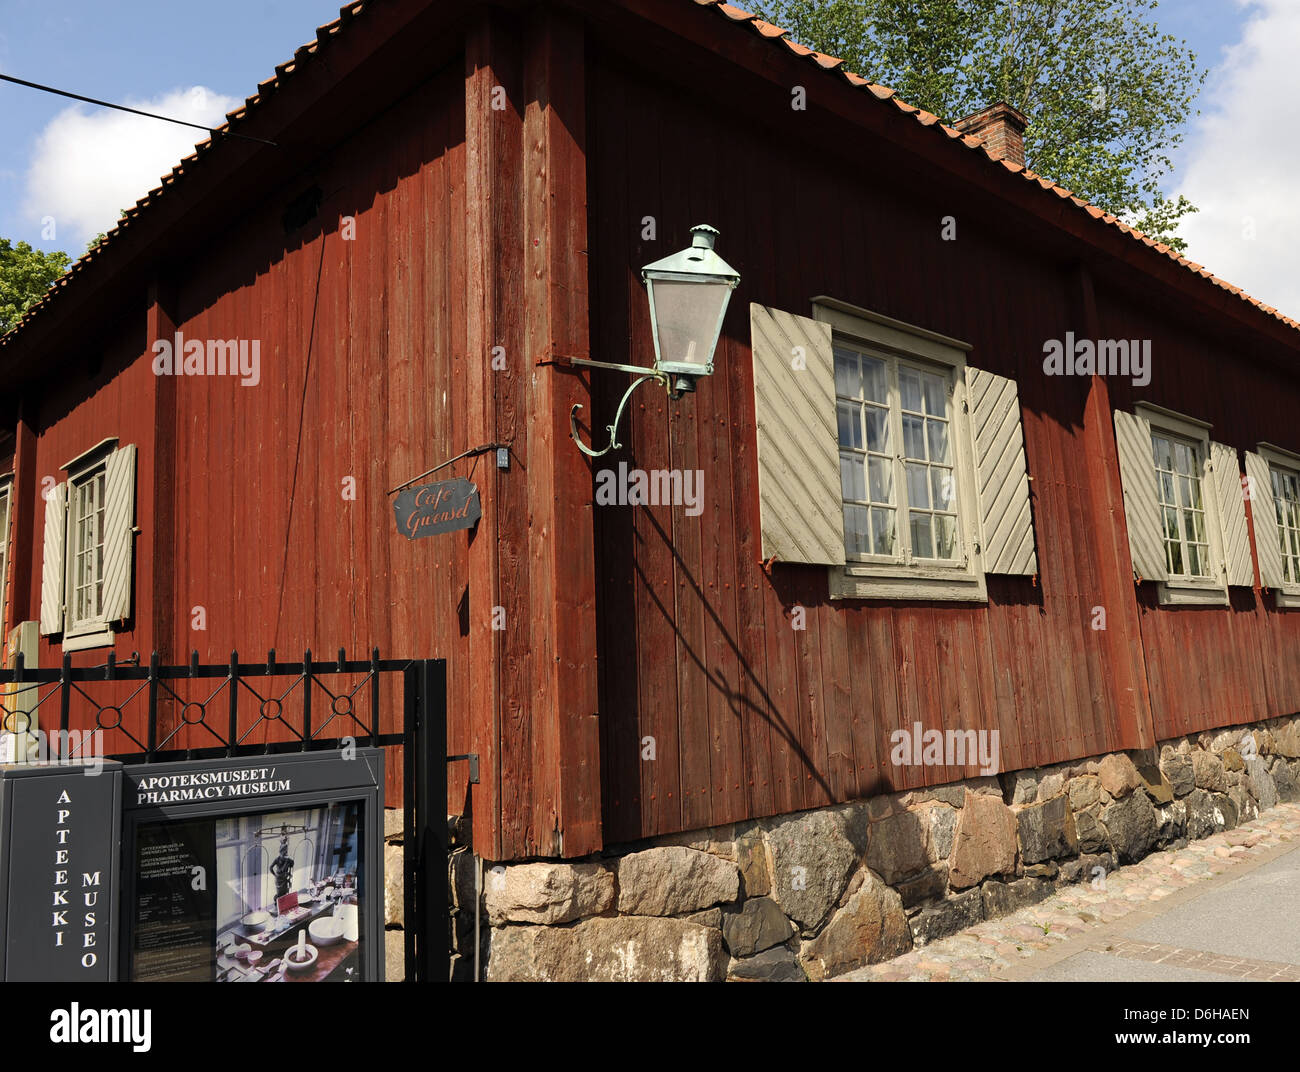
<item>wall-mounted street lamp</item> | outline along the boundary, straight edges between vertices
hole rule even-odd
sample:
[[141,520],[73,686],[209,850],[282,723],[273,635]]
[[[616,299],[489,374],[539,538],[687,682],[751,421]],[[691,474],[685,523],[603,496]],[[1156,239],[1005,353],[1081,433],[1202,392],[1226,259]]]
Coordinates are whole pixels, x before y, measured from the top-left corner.
[[581,451],[595,458],[621,446],[617,439],[617,428],[630,397],[641,384],[651,380],[660,382],[673,400],[694,389],[697,378],[713,373],[713,358],[732,291],[738,286],[741,277],[713,250],[720,231],[706,224],[691,228],[692,243],[689,248],[642,268],[642,278],[647,290],[655,349],[655,363],[653,369],[574,358],[573,365],[627,372],[638,376],[623,396],[612,424],[608,425],[610,444],[598,452],[588,447],[579,439],[576,413],[583,407],[576,403],[571,410],[571,434]]

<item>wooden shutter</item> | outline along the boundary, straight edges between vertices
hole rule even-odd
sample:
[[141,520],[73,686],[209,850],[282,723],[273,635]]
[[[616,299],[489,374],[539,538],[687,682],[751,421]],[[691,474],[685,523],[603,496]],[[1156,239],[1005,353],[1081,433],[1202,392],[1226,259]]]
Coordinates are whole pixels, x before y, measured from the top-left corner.
[[1126,523],[1129,539],[1133,569],[1140,579],[1162,581],[1168,580],[1160,509],[1157,496],[1150,421],[1142,417],[1116,410],[1114,420],[1123,491]]
[[1246,472],[1249,479],[1249,491],[1261,587],[1281,590],[1284,584],[1284,572],[1269,463],[1262,455],[1245,451]]
[[974,467],[976,475],[985,573],[1030,575],[1038,573],[1021,415],[1015,381],[986,371],[967,367],[966,378],[970,427],[974,448]]
[[130,617],[134,526],[136,447],[132,445],[115,450],[106,460],[105,487],[104,576],[103,580],[102,617],[108,623]]
[[751,303],[751,335],[754,366],[762,552],[764,560],[833,565],[845,562],[832,335],[830,325]]
[[68,484],[62,481],[52,489],[45,501],[40,622],[40,634],[48,635],[61,633],[63,628],[64,606],[64,575],[65,525]]
[[1224,543],[1223,552],[1228,585],[1254,587],[1254,572],[1248,536],[1241,479],[1236,449],[1221,443],[1211,442],[1211,463]]

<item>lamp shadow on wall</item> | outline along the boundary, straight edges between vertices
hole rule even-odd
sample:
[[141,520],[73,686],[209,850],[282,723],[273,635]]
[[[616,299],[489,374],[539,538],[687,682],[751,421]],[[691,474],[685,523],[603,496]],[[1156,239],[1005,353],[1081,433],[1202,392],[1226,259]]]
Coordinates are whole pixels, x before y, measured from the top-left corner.
[[[686,589],[696,598],[709,623],[738,661],[740,679],[732,683],[721,666],[709,667],[706,654],[697,648],[678,626],[674,609],[666,604],[631,551],[632,569],[643,591],[673,632],[678,652],[691,661],[711,689],[723,697],[738,726],[751,716],[763,720],[787,745],[803,770],[809,774],[828,798],[834,800],[832,787],[799,740],[796,715],[782,711],[779,701],[771,695],[749,663],[736,637],[730,632],[702,586],[672,542],[671,537],[650,510],[642,510],[641,517],[661,539],[674,564],[675,580],[686,582]],[[607,791],[604,795],[605,824],[615,839],[623,840],[637,837],[641,827],[642,802],[638,793],[636,799],[619,799],[616,811]],[[620,769],[615,778],[622,785],[639,785],[640,778],[638,752],[634,749],[606,747],[601,763]],[[620,705],[626,724],[610,728],[607,746],[614,736],[635,727],[638,737],[645,728],[638,723],[639,708]],[[603,690],[608,695],[608,682]]]

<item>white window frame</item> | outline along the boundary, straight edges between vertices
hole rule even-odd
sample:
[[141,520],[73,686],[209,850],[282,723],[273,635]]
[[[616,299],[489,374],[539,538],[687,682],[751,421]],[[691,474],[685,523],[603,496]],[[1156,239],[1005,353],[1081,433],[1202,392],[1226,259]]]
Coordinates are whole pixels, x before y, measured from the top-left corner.
[[[1300,455],[1269,443],[1258,443],[1255,451],[1268,463],[1270,474],[1270,486],[1274,468],[1300,479]],[[1281,589],[1274,589],[1275,606],[1280,609],[1300,607],[1300,581],[1284,583]],[[1271,485],[1267,491],[1276,500],[1276,495]],[[1284,551],[1283,555],[1285,571],[1288,556]],[[1258,539],[1258,528],[1256,532]]]
[[[99,613],[82,619],[76,617],[76,565],[79,552],[77,517],[77,496],[79,488],[106,474],[108,457],[116,447],[118,441],[115,437],[106,439],[62,467],[67,474],[67,504],[65,514],[64,555],[64,624],[62,646],[63,651],[76,651],[113,645],[113,625],[103,616],[102,595]],[[100,531],[100,547],[104,544],[105,534]],[[100,512],[106,511],[106,503],[100,503]],[[102,576],[96,580],[102,587]]]
[[7,641],[6,617],[8,608],[6,599],[7,591],[7,577],[10,564],[9,552],[11,531],[13,522],[13,489],[14,473],[0,475],[0,550],[0,647]]
[[[1150,422],[1152,434],[1192,443],[1199,457],[1201,493],[1210,565],[1215,572],[1207,577],[1179,576],[1157,583],[1158,600],[1162,605],[1230,606],[1222,522],[1219,510],[1218,496],[1211,465],[1211,424],[1149,403],[1135,403],[1133,412]],[[1164,550],[1164,514],[1160,498],[1158,473],[1153,454],[1149,460],[1156,487],[1162,554]],[[1180,531],[1183,522],[1180,509]]]
[[[914,561],[909,555],[850,557],[844,566],[828,566],[831,598],[987,602],[972,444],[967,413],[965,376],[967,344],[828,297],[813,298],[813,319],[830,324],[834,342],[891,361],[890,414],[895,460],[895,488],[905,474],[901,459],[901,400],[898,396],[897,369],[899,363],[946,376],[948,385],[949,433],[957,495],[957,559],[950,565],[933,559]],[[903,527],[909,524],[901,507],[896,506],[896,547],[903,547]]]

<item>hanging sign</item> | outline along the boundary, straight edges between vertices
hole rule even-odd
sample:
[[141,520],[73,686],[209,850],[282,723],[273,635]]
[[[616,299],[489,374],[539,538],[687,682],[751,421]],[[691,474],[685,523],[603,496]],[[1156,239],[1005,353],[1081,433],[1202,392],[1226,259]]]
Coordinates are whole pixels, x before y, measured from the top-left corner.
[[471,527],[481,518],[481,507],[477,486],[467,479],[458,478],[406,489],[395,498],[394,506],[398,530],[410,540]]

